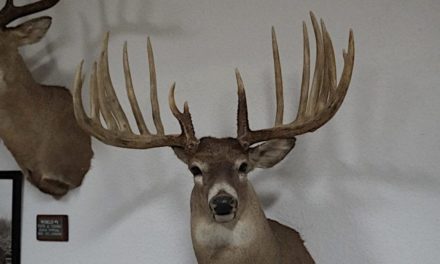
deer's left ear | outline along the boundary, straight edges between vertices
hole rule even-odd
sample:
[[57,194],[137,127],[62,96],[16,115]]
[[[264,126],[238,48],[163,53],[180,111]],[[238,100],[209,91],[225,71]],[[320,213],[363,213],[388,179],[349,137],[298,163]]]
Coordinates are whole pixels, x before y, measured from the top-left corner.
[[295,145],[296,138],[291,139],[278,139],[267,141],[257,146],[250,149],[249,155],[249,159],[251,163],[252,163],[254,167],[263,168],[268,168],[272,167],[285,158],[286,155],[292,150]]
[[51,24],[51,17],[46,16],[42,17],[36,18],[25,22],[15,27],[9,28],[8,30],[16,44],[19,46],[36,43],[45,35]]

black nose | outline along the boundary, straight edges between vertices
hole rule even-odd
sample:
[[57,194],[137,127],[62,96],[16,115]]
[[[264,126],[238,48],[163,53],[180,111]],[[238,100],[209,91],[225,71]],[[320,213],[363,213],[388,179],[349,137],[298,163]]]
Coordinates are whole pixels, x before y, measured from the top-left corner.
[[210,204],[211,209],[213,210],[215,214],[220,215],[226,215],[231,214],[237,203],[235,199],[231,196],[227,195],[220,195],[211,199]]

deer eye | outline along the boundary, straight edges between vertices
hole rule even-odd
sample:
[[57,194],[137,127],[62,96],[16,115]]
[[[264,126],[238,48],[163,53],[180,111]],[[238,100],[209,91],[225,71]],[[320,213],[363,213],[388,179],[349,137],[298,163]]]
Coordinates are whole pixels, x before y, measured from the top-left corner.
[[202,173],[201,169],[197,166],[195,166],[195,165],[190,168],[191,173],[195,176],[199,176],[203,174]]
[[242,162],[244,163],[240,163],[242,164],[240,165],[238,170],[240,171],[238,172],[245,173],[246,173],[248,169],[248,164],[246,162]]

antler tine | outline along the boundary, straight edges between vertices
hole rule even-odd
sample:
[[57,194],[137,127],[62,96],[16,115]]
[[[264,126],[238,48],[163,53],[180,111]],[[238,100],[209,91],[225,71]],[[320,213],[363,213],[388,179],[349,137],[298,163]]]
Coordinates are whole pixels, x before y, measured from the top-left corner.
[[350,30],[348,52],[343,51],[344,63],[344,68],[338,85],[337,82],[335,56],[331,39],[323,21],[319,24],[312,12],[310,14],[315,36],[316,44],[316,57],[314,74],[311,86],[309,88],[310,76],[310,54],[309,41],[307,29],[305,22],[303,22],[304,55],[303,60],[303,68],[300,101],[296,118],[293,122],[283,125],[278,122],[282,117],[278,110],[279,106],[283,104],[278,99],[282,97],[282,93],[281,74],[281,69],[274,30],[272,30],[272,36],[276,85],[277,95],[277,120],[273,128],[264,129],[253,131],[249,129],[247,118],[246,100],[244,90],[244,86],[238,73],[237,76],[237,81],[239,88],[239,103],[238,120],[239,118],[238,139],[242,144],[251,145],[258,142],[274,139],[293,138],[298,135],[314,131],[330,120],[335,114],[342,103],[348,89],[352,74],[354,62],[354,39],[352,30]]
[[[82,72],[84,61],[83,59],[77,67],[74,80],[74,84],[73,101],[76,102],[73,106],[74,108],[74,113],[77,120],[79,124],[87,124],[91,123],[91,120],[84,111],[82,97],[82,91],[83,81]],[[82,127],[86,130],[86,126]]]
[[[157,95],[157,83],[155,66],[154,59],[151,42],[149,36],[147,39],[147,50],[149,66],[150,78],[150,98],[153,118],[158,135],[164,135],[164,130],[162,122],[160,116],[160,110]],[[131,107],[133,112],[139,129],[142,134],[150,134],[144,120],[137,101],[135,97],[129,64],[128,57],[127,44],[125,41],[124,46],[123,54],[124,68],[124,73],[126,81],[127,92]]]
[[91,119],[99,120],[100,117],[100,113],[99,104],[100,106],[98,92],[97,88],[98,84],[97,73],[97,64],[98,63],[94,62],[89,82],[90,92],[90,105]]
[[[94,130],[105,130],[102,126],[99,121],[99,116],[95,117],[93,113],[91,118],[89,118],[85,112],[83,107],[82,94],[82,88],[84,80],[82,72],[83,65],[84,61],[81,61],[80,65],[77,68],[75,76],[74,85],[73,101],[74,111],[75,117],[81,127],[86,131],[90,133]],[[96,91],[90,93],[93,97],[90,99],[94,102],[91,102],[93,112],[97,110],[99,114],[99,110],[96,103],[93,94],[97,94],[96,88],[97,90],[96,63],[95,65],[90,83],[92,85],[91,89]],[[98,137],[99,139],[104,140],[100,133]]]
[[168,98],[169,102],[170,109],[173,114],[178,121],[180,125],[182,132],[182,136],[184,136],[186,141],[186,148],[189,150],[195,150],[199,142],[195,136],[194,128],[192,122],[191,113],[190,115],[189,107],[187,102],[184,103],[184,109],[183,113],[179,110],[176,104],[175,99],[175,89],[176,83],[173,83],[170,89]]
[[307,27],[305,21],[303,21],[303,43],[304,47],[303,62],[303,69],[301,87],[301,91],[299,107],[296,119],[294,120],[300,120],[305,116],[306,112],[309,93],[310,71],[310,49],[308,36]]
[[[192,125],[191,118],[187,103],[184,107],[184,112],[179,115],[179,121],[182,127],[182,134],[178,135],[174,134],[168,135],[159,134],[155,135],[150,134],[147,129],[137,102],[133,87],[129,65],[127,45],[124,45],[123,53],[124,71],[127,91],[130,103],[132,109],[141,134],[134,134],[131,130],[125,115],[119,102],[110,79],[108,60],[108,36],[104,39],[103,48],[98,63],[94,64],[90,80],[91,117],[88,117],[83,108],[82,95],[82,90],[83,80],[82,73],[83,61],[78,67],[75,78],[73,95],[74,113],[79,125],[87,132],[107,144],[115,146],[127,148],[144,149],[168,146],[192,149],[197,143]],[[103,126],[100,119],[101,113],[107,127]]]
[[157,92],[157,85],[156,70],[154,61],[154,57],[152,47],[152,45],[149,36],[147,39],[147,49],[149,66],[150,78],[150,99],[151,103],[153,120],[158,134],[163,135],[164,133],[164,128],[161,120],[160,113],[160,109],[158,101]]
[[323,67],[322,79],[321,84],[319,88],[317,103],[315,107],[315,113],[317,113],[321,112],[326,105],[329,92],[332,89],[330,81],[329,73],[329,69],[334,67],[329,62],[329,61],[327,57],[329,45],[328,40],[325,35],[325,25],[322,19],[321,20],[321,26],[323,43],[323,47],[324,51],[323,58],[324,62]]
[[108,99],[105,87],[105,81],[103,65],[103,53],[101,53],[99,60],[98,58],[96,73],[96,79],[97,79],[95,87],[90,87],[96,89],[96,94],[98,95],[99,109],[102,114],[105,123],[109,129],[113,130],[117,129],[117,125],[113,115],[111,111],[110,107],[107,103]]
[[134,90],[133,85],[129,63],[128,54],[127,42],[124,43],[123,52],[123,64],[125,80],[127,93],[132,111],[134,115],[139,131],[142,134],[150,134],[150,133],[146,125],[141,111],[138,104],[135,94]]
[[311,11],[310,13],[311,19],[314,31],[316,42],[316,55],[315,68],[311,87],[309,101],[306,112],[306,116],[313,116],[317,109],[318,102],[319,98],[320,89],[322,85],[323,72],[324,64],[324,51],[323,40],[321,30],[319,24],[316,19],[315,15]]
[[273,56],[274,64],[276,95],[276,100],[277,104],[276,113],[275,126],[278,126],[283,124],[284,101],[283,94],[283,86],[281,66],[277,41],[276,34],[274,27],[272,27],[272,42]]
[[238,103],[237,126],[237,138],[244,147],[248,147],[249,145],[247,141],[248,134],[250,130],[249,127],[248,115],[246,95],[243,81],[240,73],[238,69],[235,69],[236,78],[237,82],[238,94]]
[[325,70],[326,68],[324,79],[324,83],[328,84],[327,95],[324,99],[323,104],[327,104],[328,102],[333,100],[335,91],[337,86],[337,78],[335,54],[334,51],[332,41],[323,21],[321,19],[321,26],[323,31],[323,35],[325,55],[325,64],[326,62]]
[[333,104],[337,105],[337,109],[342,103],[343,99],[344,99],[350,83],[354,64],[354,56],[355,52],[354,39],[353,31],[354,30],[350,29],[349,36],[349,40],[348,51],[343,50],[344,65],[342,74],[338,85],[336,89],[336,96],[335,94],[336,99],[333,100]]
[[50,8],[59,2],[59,0],[41,0],[37,2],[18,7],[14,5],[13,0],[7,0],[4,7],[0,11],[0,26],[4,27],[11,22],[19,18],[24,16],[42,11]]
[[103,43],[103,49],[101,55],[100,63],[99,67],[101,75],[103,88],[105,92],[106,103],[110,108],[113,117],[119,130],[123,131],[127,131],[132,132],[127,118],[122,108],[116,95],[109,71],[108,50],[109,34],[108,32],[105,36]]
[[[104,119],[105,124],[111,129],[117,129],[117,125],[112,114],[110,109],[107,106],[106,99],[105,101],[106,93],[104,88],[103,79],[103,75],[101,66],[101,63],[94,62],[92,73],[90,79],[90,101],[91,109],[90,107],[91,115],[91,120],[102,127],[100,116],[100,112]],[[102,55],[101,58],[102,61]]]

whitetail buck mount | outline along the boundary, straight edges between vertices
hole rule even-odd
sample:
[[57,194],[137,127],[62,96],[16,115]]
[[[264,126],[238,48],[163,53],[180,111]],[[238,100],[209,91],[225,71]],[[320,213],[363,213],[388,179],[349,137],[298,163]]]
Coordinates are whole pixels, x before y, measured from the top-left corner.
[[275,73],[277,108],[274,127],[260,130],[251,130],[249,126],[245,90],[240,73],[236,70],[238,89],[237,138],[225,138],[203,137],[198,139],[195,135],[188,104],[184,104],[183,111],[178,110],[174,97],[175,84],[172,85],[169,95],[169,102],[172,113],[178,121],[182,130],[181,134],[165,134],[161,120],[157,95],[157,86],[152,48],[149,38],[147,47],[150,75],[150,97],[156,133],[147,128],[134,93],[126,43],[123,50],[123,66],[127,92],[131,107],[138,127],[139,134],[132,129],[116,95],[109,73],[108,56],[108,34],[104,40],[102,51],[94,65],[89,82],[91,107],[89,117],[85,112],[82,100],[82,88],[84,80],[82,72],[82,62],[77,71],[74,87],[74,105],[76,118],[83,129],[106,144],[125,148],[144,149],[168,146],[172,148],[179,159],[186,163],[194,176],[194,185],[191,197],[191,231],[194,250],[199,263],[314,263],[298,233],[294,230],[275,221],[266,218],[256,194],[246,175],[255,168],[269,168],[281,161],[294,148],[296,136],[316,130],[330,120],[341,106],[350,83],[354,61],[354,41],[353,34],[350,30],[347,52],[343,51],[344,65],[339,82],[337,82],[335,57],[331,40],[322,19],[320,25],[311,13],[312,23],[316,40],[317,53],[313,78],[310,85],[310,59],[309,42],[306,24],[303,24],[304,48],[303,69],[299,109],[296,119],[291,123],[283,124],[283,94],[281,69],[275,31],[271,30]]
[[38,17],[27,21],[16,26],[8,27],[8,24],[19,18],[48,9],[57,4],[60,0],[44,0],[17,7],[12,0],[7,0],[4,6],[0,11],[0,137],[13,156],[28,179],[43,192],[59,197],[65,194],[71,189],[81,185],[83,179],[90,167],[90,161],[93,155],[90,136],[83,132],[76,122],[73,111],[72,97],[69,91],[63,87],[43,85],[36,82],[19,52],[21,46],[38,42],[45,35],[51,24],[51,18],[47,16]]

